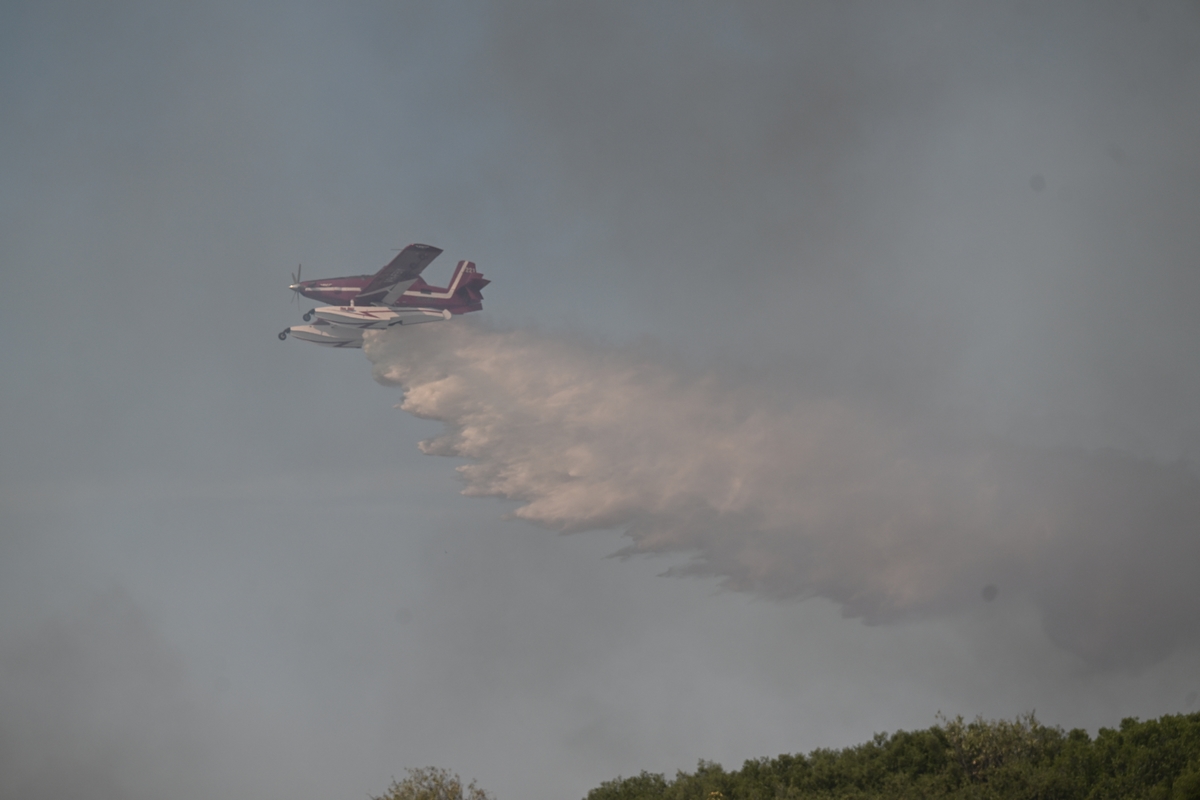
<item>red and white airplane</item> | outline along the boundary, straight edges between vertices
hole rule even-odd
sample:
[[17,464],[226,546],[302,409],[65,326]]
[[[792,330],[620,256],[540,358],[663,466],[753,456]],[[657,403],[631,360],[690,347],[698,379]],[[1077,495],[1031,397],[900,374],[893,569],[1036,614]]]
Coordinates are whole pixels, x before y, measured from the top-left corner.
[[290,336],[330,347],[362,348],[364,330],[381,330],[400,325],[408,325],[449,319],[455,315],[481,310],[483,297],[480,290],[490,283],[477,271],[472,261],[459,261],[449,286],[445,288],[432,286],[422,280],[419,273],[443,251],[430,245],[411,244],[376,274],[307,281],[300,281],[298,273],[289,288],[299,295],[335,304],[312,309],[302,316],[306,323],[316,318],[312,325],[291,326],[278,334],[281,341]]

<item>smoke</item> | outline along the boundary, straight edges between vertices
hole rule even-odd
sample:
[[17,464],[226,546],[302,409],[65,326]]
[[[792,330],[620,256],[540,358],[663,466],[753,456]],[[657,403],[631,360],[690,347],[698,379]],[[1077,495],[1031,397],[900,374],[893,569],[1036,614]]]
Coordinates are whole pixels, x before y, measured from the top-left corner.
[[127,798],[206,795],[218,788],[210,773],[213,762],[212,730],[189,688],[183,663],[160,639],[146,615],[123,592],[115,590],[92,598],[89,608],[68,618],[52,618],[3,640],[0,657],[0,798],[74,797]]
[[1178,645],[1200,642],[1200,604],[1187,572],[1200,556],[1200,484],[1184,464],[1164,465],[1110,451],[1040,450],[914,431],[843,399],[777,391],[768,381],[691,368],[640,346],[612,347],[524,330],[495,331],[458,323],[431,330],[373,336],[364,347],[378,382],[405,389],[401,410],[444,423],[445,433],[421,444],[423,453],[468,459],[459,469],[468,494],[520,501],[515,516],[561,533],[621,527],[632,541],[621,554],[684,553],[691,559],[669,573],[718,576],[726,588],[776,599],[826,597],[871,625],[946,614],[988,595],[1025,593],[1039,606],[1049,637],[1096,667],[1132,667],[1158,660]]

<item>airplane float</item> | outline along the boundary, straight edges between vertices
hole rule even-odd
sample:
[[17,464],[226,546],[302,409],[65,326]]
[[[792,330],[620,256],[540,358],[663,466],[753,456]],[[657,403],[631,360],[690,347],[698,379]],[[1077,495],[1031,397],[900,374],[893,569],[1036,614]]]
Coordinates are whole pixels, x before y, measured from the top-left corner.
[[312,309],[303,315],[304,321],[312,324],[289,327],[277,335],[281,341],[289,336],[325,346],[344,348],[362,348],[364,330],[384,330],[399,326],[446,320],[455,315],[481,310],[483,297],[480,290],[489,284],[471,261],[459,261],[448,288],[430,286],[419,275],[443,250],[429,245],[413,244],[405,248],[376,274],[303,281],[297,271],[289,288],[298,295],[333,304]]

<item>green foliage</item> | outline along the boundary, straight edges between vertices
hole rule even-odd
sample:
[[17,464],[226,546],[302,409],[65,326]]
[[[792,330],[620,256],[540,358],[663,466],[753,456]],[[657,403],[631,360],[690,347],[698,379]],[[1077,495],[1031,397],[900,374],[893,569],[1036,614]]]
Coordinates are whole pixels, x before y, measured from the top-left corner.
[[603,783],[597,788],[589,792],[588,800],[657,800],[663,798],[668,785],[662,774],[654,774],[642,771],[639,776],[623,779],[619,777],[615,780]]
[[1106,800],[1110,798],[1145,798],[1149,800],[1200,800],[1200,714],[1166,716],[1153,721],[1124,720],[1119,730],[1102,729],[1094,740],[1085,731],[1046,727],[1031,713],[1011,721],[938,717],[940,724],[926,730],[876,735],[870,742],[838,751],[825,749],[745,762],[740,771],[726,772],[719,764],[701,761],[694,773],[679,772],[670,782],[662,775],[643,772],[635,777],[606,782],[588,794],[586,800],[809,800],[924,798],[958,798],[976,800]]
[[459,776],[437,767],[407,768],[407,777],[401,781],[394,781],[385,794],[370,800],[494,800],[489,794],[476,786],[474,781],[464,787]]

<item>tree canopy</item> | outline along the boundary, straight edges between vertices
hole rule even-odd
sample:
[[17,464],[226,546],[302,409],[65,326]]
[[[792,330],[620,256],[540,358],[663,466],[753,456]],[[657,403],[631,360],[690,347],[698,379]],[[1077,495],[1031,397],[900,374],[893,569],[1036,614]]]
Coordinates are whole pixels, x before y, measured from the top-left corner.
[[1130,798],[1153,800],[1200,800],[1200,713],[1168,716],[1144,722],[1128,717],[1115,729],[1102,728],[1094,739],[1085,731],[1045,726],[1031,713],[1011,721],[939,717],[939,724],[925,730],[876,735],[870,742],[841,750],[820,749],[809,753],[746,761],[739,771],[726,771],[718,764],[701,760],[694,773],[678,772],[673,780],[648,772],[603,783],[588,793],[586,800],[758,800],[944,798],[983,800],[1112,800]]
[[459,775],[442,768],[432,767],[406,769],[407,775],[402,781],[394,781],[385,793],[370,800],[494,800],[489,794],[476,786],[475,780],[464,786]]

